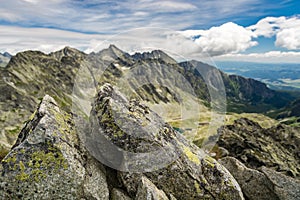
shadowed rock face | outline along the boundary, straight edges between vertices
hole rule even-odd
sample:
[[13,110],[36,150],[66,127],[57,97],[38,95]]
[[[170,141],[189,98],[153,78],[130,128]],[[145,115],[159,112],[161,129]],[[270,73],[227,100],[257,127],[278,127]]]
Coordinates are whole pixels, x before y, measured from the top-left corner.
[[0,67],[5,67],[9,61],[11,57],[11,55],[9,53],[5,52],[6,53],[1,54],[3,53],[0,53]]
[[[96,97],[92,112],[91,122],[100,124],[97,128],[105,128],[103,132],[95,131],[87,132],[86,141],[80,141],[78,133],[75,129],[71,115],[61,110],[50,96],[45,96],[32,119],[28,121],[26,125],[22,130],[14,147],[1,163],[0,168],[0,199],[19,199],[23,198],[34,199],[109,199],[109,196],[122,199],[150,199],[178,199],[243,199],[240,189],[235,180],[225,168],[210,157],[206,156],[195,146],[190,144],[167,124],[163,122],[159,116],[137,101],[129,101],[110,85],[105,84]],[[179,153],[179,157],[164,167],[157,170],[140,173],[123,172],[103,165],[94,158],[98,159],[91,150],[88,138],[99,139],[96,134],[102,134],[108,140],[125,150],[120,156],[120,170],[140,166],[133,162],[126,162],[128,154],[125,152],[133,152],[137,153],[151,151],[164,146],[172,146],[177,149],[176,154]],[[143,124],[147,121],[148,125],[139,135],[133,135],[139,130],[137,126],[129,131],[114,119],[125,119],[131,126],[132,123]],[[111,161],[105,152],[100,149],[98,153],[102,153],[102,158]],[[112,112],[116,114],[123,114],[121,118],[111,118]],[[100,148],[101,141],[94,141],[93,147]],[[141,136],[140,140],[133,137],[129,140],[130,135]],[[95,123],[90,126],[94,127]]]

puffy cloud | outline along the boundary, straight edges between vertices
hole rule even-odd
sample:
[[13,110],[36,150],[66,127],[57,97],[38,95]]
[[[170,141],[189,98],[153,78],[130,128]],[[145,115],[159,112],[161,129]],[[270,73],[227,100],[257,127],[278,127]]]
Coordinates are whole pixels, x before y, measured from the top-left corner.
[[298,27],[290,28],[279,31],[276,36],[276,40],[275,42],[276,46],[278,46],[286,48],[290,50],[293,50],[300,49],[300,26]]
[[217,27],[213,27],[207,30],[191,30],[180,32],[185,36],[190,38],[194,40],[196,44],[198,44],[202,50],[202,52],[206,52],[213,56],[225,54],[230,53],[237,53],[245,50],[253,46],[257,45],[257,43],[251,39],[256,35],[250,30],[248,30],[243,27],[231,22],[229,22]]
[[261,36],[267,37],[271,37],[275,34],[279,27],[279,23],[280,24],[285,21],[285,17],[267,17],[260,20],[254,25],[247,27],[247,29],[253,31],[256,36],[256,37]]
[[252,30],[256,36],[260,36],[269,37],[276,36],[275,45],[281,47],[291,50],[293,50],[300,49],[300,20],[299,16],[295,16],[290,18],[284,17],[267,17],[257,22],[257,24],[247,27],[248,30]]

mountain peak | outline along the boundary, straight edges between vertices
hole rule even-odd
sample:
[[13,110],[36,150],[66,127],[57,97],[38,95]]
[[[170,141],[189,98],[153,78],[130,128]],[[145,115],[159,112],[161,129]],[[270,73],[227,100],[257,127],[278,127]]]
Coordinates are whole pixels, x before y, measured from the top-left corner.
[[110,44],[109,47],[98,52],[97,54],[101,60],[102,59],[106,61],[113,62],[115,62],[117,60],[121,60],[125,63],[132,64],[132,60],[131,56],[127,53],[123,51],[117,47],[113,44]]
[[121,51],[123,51],[119,49],[116,45],[112,44],[110,44],[108,48],[109,49],[114,50]]
[[1,55],[7,58],[11,58],[12,56],[10,53],[6,52],[2,53],[0,53],[0,55]]
[[161,50],[154,50],[150,52],[136,53],[132,56],[134,59],[139,60],[149,59],[154,60],[162,60],[167,63],[174,64],[178,63],[171,57],[163,51]]
[[110,44],[108,48],[107,49],[107,50],[116,55],[121,55],[126,53],[113,44]]
[[55,58],[60,60],[62,57],[66,56],[75,57],[79,57],[84,54],[84,53],[79,50],[69,46],[67,46],[62,49],[55,52],[50,53],[49,55],[54,56]]

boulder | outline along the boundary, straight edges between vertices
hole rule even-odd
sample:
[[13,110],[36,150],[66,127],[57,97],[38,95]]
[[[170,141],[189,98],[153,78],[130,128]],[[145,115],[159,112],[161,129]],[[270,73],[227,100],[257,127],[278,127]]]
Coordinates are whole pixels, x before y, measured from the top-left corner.
[[119,189],[115,188],[114,187],[111,193],[111,200],[130,200],[132,199],[128,196],[127,195],[125,192]]
[[268,179],[263,173],[253,169],[251,169],[247,167],[242,163],[236,159],[232,157],[225,157],[218,161],[225,166],[238,182],[240,186],[245,197],[246,198],[250,200],[257,200],[255,199],[264,200],[279,200],[279,198],[272,188],[273,186],[271,182]]
[[2,161],[0,167],[1,176],[0,177],[0,199],[97,199],[102,200],[109,199],[109,193],[104,168],[100,163],[90,156],[86,154],[84,148],[81,147],[71,119],[71,115],[59,109],[56,103],[52,97],[46,95],[43,99],[31,120],[29,120],[19,135],[17,142],[9,153]]
[[134,99],[129,101],[119,92],[109,84],[106,84],[101,87],[93,105],[91,116],[91,129],[90,134],[85,135],[85,145],[91,154],[108,165],[118,170],[118,176],[129,194],[133,197],[139,192],[140,183],[145,177],[168,196],[172,195],[178,199],[244,199],[239,186],[228,171],[214,159],[204,154],[199,148],[194,145],[189,143],[183,136],[166,123],[155,113],[146,106]]

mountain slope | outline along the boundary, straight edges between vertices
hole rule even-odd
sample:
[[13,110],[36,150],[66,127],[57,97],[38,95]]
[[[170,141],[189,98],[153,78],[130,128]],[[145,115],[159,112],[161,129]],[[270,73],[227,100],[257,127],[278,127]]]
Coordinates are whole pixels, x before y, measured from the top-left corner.
[[[20,131],[23,123],[33,112],[35,107],[41,98],[46,94],[53,95],[62,107],[69,110],[72,104],[71,96],[73,89],[73,77],[75,77],[76,71],[79,68],[81,59],[69,56],[70,50],[67,48],[60,52],[56,52],[61,56],[55,57],[53,53],[48,55],[37,51],[28,51],[20,53],[13,57],[12,57],[6,68],[0,68],[0,88],[1,92],[0,99],[0,127],[1,131],[0,140],[0,147],[8,150],[15,140],[16,133]],[[83,57],[86,55],[80,52],[78,57]]]
[[203,72],[211,71],[215,73],[220,73],[225,87],[227,100],[227,107],[228,111],[237,113],[248,112],[265,113],[273,109],[277,109],[281,108],[285,106],[291,101],[295,98],[291,95],[287,93],[275,91],[270,89],[263,83],[256,80],[235,75],[228,75],[214,67],[201,62],[195,61],[181,62],[180,64],[184,69],[185,77],[189,80],[199,98],[209,101],[209,94],[204,82],[202,75],[206,73]]

